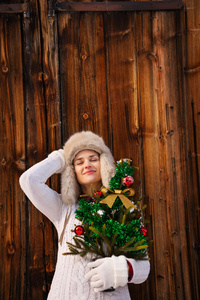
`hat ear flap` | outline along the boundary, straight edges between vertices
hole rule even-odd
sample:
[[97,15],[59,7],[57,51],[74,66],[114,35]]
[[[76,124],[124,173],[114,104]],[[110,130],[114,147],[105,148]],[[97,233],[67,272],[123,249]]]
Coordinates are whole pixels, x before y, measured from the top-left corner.
[[72,165],[68,165],[64,171],[61,176],[61,196],[64,203],[69,204],[75,204],[77,201],[80,195],[81,191],[80,192],[80,187],[76,179],[76,177]]
[[101,175],[102,181],[103,186],[108,187],[110,179],[114,176],[116,172],[113,158],[111,154],[109,155],[105,154],[107,153],[102,153],[100,156],[101,171]]

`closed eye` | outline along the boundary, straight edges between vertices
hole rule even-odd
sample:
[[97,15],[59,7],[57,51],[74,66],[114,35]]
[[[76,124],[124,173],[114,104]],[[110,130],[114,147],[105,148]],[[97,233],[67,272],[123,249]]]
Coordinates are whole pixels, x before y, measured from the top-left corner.
[[[96,162],[100,160],[98,156],[97,155],[93,155],[88,158],[90,162]],[[84,159],[82,158],[78,158],[74,163],[75,166],[79,165],[79,166],[83,164],[84,163]]]
[[90,161],[94,162],[100,160],[97,158],[94,158],[90,159]]
[[99,157],[95,155],[96,156],[91,156],[90,159],[90,161],[99,161]]
[[79,161],[78,159],[75,163],[75,165],[79,165],[83,164],[83,161],[81,160]]

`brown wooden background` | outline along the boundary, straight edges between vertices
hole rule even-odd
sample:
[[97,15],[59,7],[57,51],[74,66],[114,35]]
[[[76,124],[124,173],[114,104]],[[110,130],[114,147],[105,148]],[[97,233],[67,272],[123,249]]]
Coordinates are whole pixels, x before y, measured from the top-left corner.
[[[130,287],[132,299],[200,299],[200,236],[199,232],[200,220],[199,202],[200,198],[199,182],[200,172],[200,0],[185,0],[183,9],[164,11],[102,12],[79,12],[75,13],[51,9],[52,1],[40,0],[25,1],[24,5],[12,7],[17,13],[2,5],[5,1],[0,0],[0,56],[1,60],[0,79],[0,185],[1,189],[0,208],[0,299],[27,299],[38,300],[46,298],[56,264],[57,236],[52,224],[30,204],[19,187],[18,180],[24,170],[47,156],[52,150],[60,148],[68,137],[76,131],[89,129],[103,136],[107,145],[111,148],[116,159],[123,157],[132,157],[134,165],[141,166],[136,178],[136,185],[145,195],[145,201],[148,206],[147,217],[150,221],[148,228],[149,236],[154,242],[150,249],[151,265],[151,273],[147,282],[141,285]],[[55,189],[59,190],[59,177],[53,176],[48,183]],[[6,3],[22,3],[19,1],[13,0]]]

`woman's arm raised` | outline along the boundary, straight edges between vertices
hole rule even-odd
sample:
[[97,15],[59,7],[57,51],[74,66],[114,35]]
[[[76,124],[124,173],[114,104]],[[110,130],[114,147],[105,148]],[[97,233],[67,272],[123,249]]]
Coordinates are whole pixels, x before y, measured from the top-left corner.
[[27,196],[36,208],[50,219],[54,223],[59,219],[61,210],[62,202],[61,195],[56,192],[50,188],[45,184],[49,177],[51,177],[53,174],[62,172],[65,165],[65,162],[62,149],[52,152],[47,158],[40,162],[36,164],[23,173],[20,178],[20,185],[22,189]]

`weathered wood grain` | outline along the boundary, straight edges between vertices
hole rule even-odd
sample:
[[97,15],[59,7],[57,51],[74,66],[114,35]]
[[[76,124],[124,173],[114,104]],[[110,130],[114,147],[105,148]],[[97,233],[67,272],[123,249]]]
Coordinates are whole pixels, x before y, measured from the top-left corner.
[[[31,1],[32,10],[31,19],[27,19],[27,28],[24,26],[24,40],[25,44],[24,51],[25,66],[24,64],[25,82],[25,95],[26,117],[25,123],[26,135],[26,144],[27,150],[26,154],[27,168],[46,157],[47,153],[47,143],[46,112],[45,91],[43,69],[43,49],[41,31],[40,2],[35,1]],[[45,245],[44,240],[45,230],[44,226],[45,220],[44,216],[29,202],[28,217],[28,245],[27,260],[28,266],[27,270],[28,274],[27,283],[28,283],[27,294],[27,299],[43,299],[43,297],[47,295],[46,286],[45,249]]]
[[[39,7],[41,19],[41,25],[40,32],[42,39],[41,44],[42,50],[42,75],[44,86],[44,95],[46,114],[46,118],[47,152],[49,153],[62,147],[61,134],[61,119],[60,112],[61,108],[60,101],[59,78],[58,44],[57,25],[57,16],[48,14],[48,7],[46,2],[40,0],[40,7]],[[45,284],[43,284],[43,288],[47,294],[48,293],[53,276],[57,257],[57,233],[54,227],[48,219],[44,218],[42,226],[44,231],[44,252],[45,274]],[[59,176],[54,175],[49,181],[50,187],[58,191],[60,188]]]
[[[41,1],[36,3],[32,2],[33,11],[31,16],[31,20],[27,20],[27,24],[31,22],[31,26],[24,30],[25,50],[25,56],[27,69],[25,70],[26,101],[27,117],[26,122],[27,150],[28,167],[44,158],[52,151],[61,147],[61,129],[60,110],[58,74],[59,72],[56,18],[49,16],[47,19],[48,11],[47,2]],[[30,298],[42,298],[47,296],[52,278],[55,269],[57,246],[56,239],[57,239],[55,230],[50,222],[29,203],[29,226],[29,257],[28,255],[29,266],[28,271],[30,279],[30,288],[27,293]],[[54,189],[59,190],[58,176],[54,176],[49,183]]]
[[[0,299],[46,299],[56,264],[57,238],[55,230],[50,222],[32,206],[19,188],[18,179],[21,173],[27,168],[46,157],[50,152],[61,147],[70,135],[79,130],[91,130],[102,135],[106,143],[112,150],[116,159],[126,156],[133,158],[133,164],[141,168],[135,175],[135,186],[145,197],[143,202],[147,204],[146,216],[151,221],[147,226],[149,235],[154,241],[150,249],[151,271],[148,281],[141,285],[130,285],[131,299],[200,299],[199,282],[200,278],[199,257],[199,247],[200,239],[199,228],[200,216],[199,201],[200,197],[199,182],[200,107],[199,100],[200,12],[200,3],[196,0],[184,0],[185,8],[180,12],[161,12],[81,13],[57,12],[43,0],[30,0],[31,11],[23,14],[2,15],[0,19],[0,55],[1,59],[0,82],[0,133],[1,165],[0,174],[1,190],[0,213],[1,238],[0,257]],[[51,187],[59,191],[59,177],[54,175],[48,183]]]
[[[140,165],[140,144],[139,137],[138,108],[138,97],[137,74],[137,66],[134,24],[134,19],[132,14],[128,13],[118,13],[114,14],[106,14],[105,17],[106,39],[106,52],[107,74],[108,97],[109,127],[112,151],[116,160],[121,158],[128,157],[133,160],[133,165],[138,166]],[[130,285],[130,290],[131,296],[137,299],[137,295],[141,299],[141,291],[144,286],[140,286],[140,292],[135,285]],[[134,187],[137,191],[140,186],[140,172],[136,171],[134,175],[135,183]]]
[[200,74],[199,70],[200,42],[200,5],[199,1],[189,1],[185,0],[185,4],[187,8],[185,16],[185,40],[184,49],[185,53],[184,70],[185,90],[184,88],[187,121],[186,125],[187,143],[188,164],[187,165],[188,175],[187,179],[188,197],[185,201],[186,210],[187,214],[186,218],[187,224],[187,241],[189,252],[190,270],[192,286],[192,293],[193,299],[200,299],[200,290],[199,286],[200,278],[200,233],[199,229],[200,219],[200,103],[199,99],[200,91]]
[[15,3],[1,4],[0,2],[0,13],[9,14],[17,13],[21,13],[29,9],[29,7],[28,3]]
[[[186,156],[185,149],[181,146],[183,137],[183,125],[179,121],[180,114],[184,123],[184,117],[182,114],[182,104],[180,92],[178,88],[178,70],[175,62],[178,62],[180,53],[176,52],[177,46],[177,37],[176,20],[179,21],[180,16],[173,13],[167,15],[155,13],[153,25],[153,51],[158,59],[153,65],[154,91],[154,96],[157,101],[157,125],[159,165],[156,169],[160,169],[160,185],[157,190],[155,207],[160,209],[154,209],[154,225],[157,218],[160,220],[160,229],[155,228],[155,233],[160,235],[160,232],[163,232],[162,244],[158,245],[162,254],[158,256],[157,252],[157,269],[162,274],[156,273],[162,276],[159,282],[157,294],[163,297],[174,297],[183,298],[186,290],[189,299],[191,299],[190,289],[191,290],[190,284],[187,247],[183,247],[186,243],[185,221],[184,200],[187,195],[186,190],[183,189],[184,175],[185,171],[181,162],[185,160]],[[167,288],[161,290],[161,286]]]
[[106,34],[107,74],[108,96],[110,120],[110,133],[112,133],[112,147],[114,156],[119,159],[125,154],[129,157],[134,158],[134,163],[138,164],[138,159],[137,137],[138,125],[137,92],[136,63],[133,39],[134,39],[133,32],[133,26],[132,15],[128,13],[119,13],[115,14],[106,14],[105,21]]
[[0,151],[1,155],[0,176],[1,198],[0,203],[0,225],[1,229],[0,254],[0,260],[1,270],[0,281],[1,299],[24,299],[26,288],[26,275],[25,277],[26,268],[26,204],[18,182],[19,175],[25,168],[24,160],[25,156],[24,129],[23,125],[24,121],[23,84],[21,34],[20,18],[15,17],[0,17],[0,57],[1,61],[0,80],[0,108],[1,114],[0,123]]
[[181,9],[183,6],[183,2],[180,0],[169,1],[171,0],[167,1],[125,1],[119,2],[121,1],[113,2],[115,1],[103,2],[89,2],[81,1],[83,2],[62,1],[58,1],[53,5],[56,11],[62,12],[67,11],[76,11],[97,12],[104,11],[102,12],[121,11],[139,11],[162,10],[174,10]]
[[[136,72],[137,76],[138,104],[138,135],[140,159],[140,169],[142,189],[142,194],[145,195],[145,201],[147,205],[146,217],[151,221],[148,227],[149,237],[154,239],[154,215],[151,210],[151,201],[154,195],[149,196],[148,186],[154,191],[156,181],[154,171],[152,175],[153,157],[156,152],[155,144],[153,138],[151,145],[148,141],[150,140],[155,128],[155,124],[156,102],[153,96],[153,87],[152,64],[151,60],[152,58],[152,18],[151,13],[147,12],[136,13],[135,16],[134,24],[136,51],[137,67]],[[141,286],[134,286],[134,294],[132,294],[132,298],[140,299],[140,297],[150,299],[156,298],[156,286],[157,282],[155,274],[155,256],[154,249],[156,240],[154,240],[150,250],[150,254],[151,274],[148,281]]]
[[92,14],[62,14],[58,16],[59,32],[59,38],[61,77],[61,93],[63,101],[63,113],[64,139],[68,138],[73,133],[80,130],[92,130],[102,135],[107,141],[108,137],[108,118],[107,95],[105,63],[104,35],[103,16],[100,14],[90,15]]

